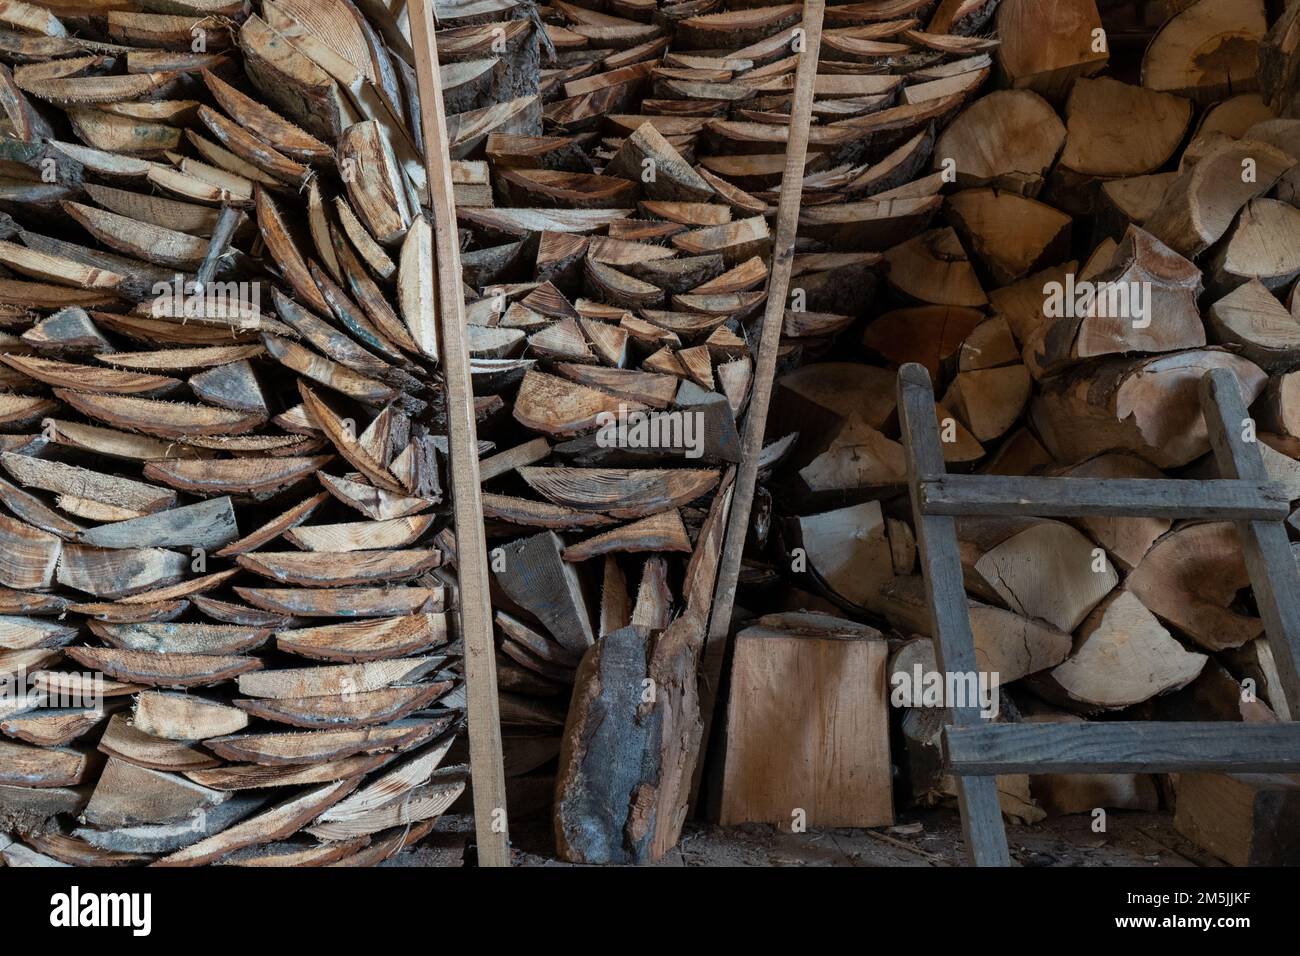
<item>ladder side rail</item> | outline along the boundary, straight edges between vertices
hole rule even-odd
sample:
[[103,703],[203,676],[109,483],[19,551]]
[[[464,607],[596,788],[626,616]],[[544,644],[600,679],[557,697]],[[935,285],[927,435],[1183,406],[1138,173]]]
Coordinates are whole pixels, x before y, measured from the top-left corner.
[[[900,369],[898,380],[898,405],[919,554],[931,614],[936,660],[941,672],[975,673],[977,665],[954,523],[952,516],[924,515],[920,506],[921,482],[943,476],[945,470],[935,412],[935,399],[927,369],[911,362]],[[994,776],[955,776],[966,850],[976,866],[1010,866],[1010,861]],[[951,722],[958,726],[975,726],[985,722],[976,706],[950,708]]]
[[[1293,715],[1300,714],[1300,577],[1284,525],[1279,521],[1236,521],[1238,533],[1259,612],[1278,668],[1284,695]],[[1222,477],[1258,481],[1268,480],[1258,442],[1246,441],[1243,434],[1249,421],[1236,376],[1226,368],[1211,369],[1201,380],[1201,403],[1215,457]]]

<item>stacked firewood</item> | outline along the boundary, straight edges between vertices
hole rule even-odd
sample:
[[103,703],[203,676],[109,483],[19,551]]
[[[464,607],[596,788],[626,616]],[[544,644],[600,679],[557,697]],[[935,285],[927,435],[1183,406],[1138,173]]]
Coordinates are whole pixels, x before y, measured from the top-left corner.
[[[695,701],[655,702],[657,649],[696,641],[653,637],[682,614],[706,613],[712,586],[707,529],[724,520],[723,500],[747,412],[770,265],[772,223],[785,161],[795,77],[806,37],[802,5],[554,3],[541,11],[542,34],[533,53],[521,4],[502,4],[514,17],[455,29],[465,50],[463,110],[448,120],[458,142],[458,217],[462,228],[480,431],[502,449],[483,460],[484,507],[491,539],[507,774],[515,778],[516,807],[550,799],[548,766],[560,751],[555,830],[562,854],[587,861],[636,860],[662,853],[687,806],[700,740],[650,726],[651,720],[692,719]],[[764,476],[819,438],[821,402],[853,409],[867,383],[892,391],[892,375],[857,364],[812,365],[858,335],[887,260],[882,251],[918,236],[942,205],[943,175],[929,168],[937,135],[990,77],[995,41],[956,30],[983,31],[993,5],[932,20],[933,2],[895,0],[828,7],[814,104],[801,236],[782,333],[781,368],[806,367],[804,395],[788,381],[761,465]],[[486,57],[493,37],[507,37],[506,70]],[[609,760],[645,760],[647,785],[628,800],[644,772]],[[637,816],[654,816],[656,825],[623,839]],[[532,91],[525,75],[540,55],[540,85]],[[755,538],[763,543],[770,510],[760,509]],[[681,793],[663,778],[686,765]],[[525,791],[530,772],[541,768],[537,791]],[[703,588],[703,608],[692,608],[691,591]]]
[[[895,674],[934,670],[895,406],[896,367],[920,361],[935,379],[945,454],[951,470],[1102,477],[1214,476],[1195,388],[1206,369],[1227,366],[1240,378],[1272,475],[1300,490],[1291,378],[1300,360],[1291,288],[1300,266],[1294,199],[1293,52],[1258,0],[1096,5],[1094,0],[877,0],[825,8],[796,254],[740,595],[747,612],[764,612],[762,635],[889,636]],[[690,614],[705,515],[718,512],[746,411],[804,28],[799,4],[555,2],[542,10],[538,50],[505,57],[519,68],[466,64],[459,194],[482,429],[504,450],[484,460],[485,503],[492,543],[507,771],[521,786],[540,767],[543,803],[557,749],[556,835],[561,853],[580,860],[639,860],[663,852],[664,816],[683,812],[680,766],[698,767],[697,742],[645,723],[696,701],[654,702],[657,629]],[[959,522],[979,660],[1002,681],[1000,720],[1273,718],[1287,713],[1231,527],[1155,520],[970,520]],[[1004,778],[1008,816],[1170,804],[1163,778]],[[908,796],[930,803],[951,791],[938,766],[939,707],[911,706],[900,713]],[[613,417],[693,410],[708,414],[702,456],[601,428]],[[462,29],[468,57],[483,56],[502,29],[525,50],[525,16],[509,3],[512,18]],[[1181,824],[1198,838],[1196,801],[1215,799],[1215,782],[1188,776]],[[723,765],[731,734],[772,733],[769,721],[737,721],[714,741]],[[537,56],[543,66],[535,92],[522,76]],[[795,610],[854,619],[839,628]]]
[[0,2],[1,201],[0,288],[3,435],[0,439],[0,666],[7,686],[0,712],[0,853],[9,865],[110,864],[373,865],[424,836],[466,786],[466,772],[443,761],[462,725],[459,650],[446,625],[454,590],[432,537],[447,521],[439,464],[447,449],[431,305],[433,265],[410,44],[384,4],[364,4],[373,20],[344,0],[191,0],[84,3]]
[[[848,174],[808,172],[800,234],[807,254],[856,246],[884,257],[877,296],[818,358],[778,377],[769,438],[799,431],[795,452],[769,485],[775,530],[755,556],[743,598],[754,611],[814,609],[877,623],[893,637],[892,677],[906,690],[915,669],[935,669],[923,583],[918,573],[891,370],[908,361],[925,364],[934,380],[948,469],[989,474],[1136,478],[1217,476],[1196,392],[1211,367],[1234,371],[1253,418],[1241,426],[1258,439],[1270,475],[1300,500],[1300,436],[1293,396],[1300,359],[1300,218],[1293,184],[1300,157],[1293,30],[1297,9],[1272,28],[1260,0],[1145,4],[1145,20],[1126,9],[1114,19],[1116,35],[1150,41],[1115,49],[1094,0],[1047,3],[941,3],[931,17],[977,43],[990,82],[958,109],[932,120],[908,185],[866,199],[854,225],[832,234],[825,223],[853,220],[853,202],[820,206],[824,185]],[[1001,678],[1000,720],[1160,719],[1291,720],[1232,525],[1135,518],[1065,520],[968,518],[957,520],[978,659]],[[1047,813],[1177,805],[1179,828],[1228,860],[1266,859],[1270,834],[1298,797],[1293,780],[1186,775],[1175,793],[1165,777],[1049,775],[999,779],[1006,816],[1032,822]],[[940,709],[915,705],[903,713],[901,738],[910,796],[926,804],[952,794],[939,758]],[[905,232],[875,235],[872,228],[914,214]],[[1229,791],[1242,810],[1230,827],[1220,817]],[[880,172],[903,165],[901,153],[871,158]],[[957,84],[952,56],[929,71]],[[823,46],[822,73],[836,55],[834,42]],[[993,16],[982,24],[961,19],[980,11]]]

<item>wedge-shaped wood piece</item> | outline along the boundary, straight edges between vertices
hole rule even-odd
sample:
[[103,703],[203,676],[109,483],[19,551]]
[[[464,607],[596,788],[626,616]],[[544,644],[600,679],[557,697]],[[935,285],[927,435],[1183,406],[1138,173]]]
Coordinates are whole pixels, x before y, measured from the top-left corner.
[[340,822],[354,820],[404,797],[414,788],[427,783],[449,751],[456,734],[448,734],[415,753],[402,759],[344,801],[322,815],[321,822]]
[[176,442],[75,422],[51,418],[44,421],[53,442],[84,452],[130,461],[144,461],[175,458],[194,458],[209,457],[202,451]]
[[80,365],[32,356],[6,355],[0,358],[10,367],[48,385],[81,388],[91,391],[121,394],[154,395],[180,387],[180,380],[165,376]]
[[691,543],[678,511],[672,509],[631,523],[620,528],[605,532],[577,544],[566,547],[563,553],[564,560],[576,562],[606,554],[650,551],[655,552],[676,551],[690,553]]
[[506,200],[516,206],[601,209],[628,204],[636,199],[637,186],[623,179],[598,175],[560,170],[534,169],[505,169],[497,172],[496,181]]
[[268,671],[257,674],[244,674],[239,679],[239,692],[251,697],[281,699],[305,697],[335,697],[352,693],[363,693],[399,684],[413,683],[440,667],[445,657],[418,657],[402,659]]
[[265,806],[267,800],[260,795],[234,797],[204,813],[172,823],[143,825],[105,830],[84,826],[73,831],[74,837],[85,841],[95,847],[109,852],[153,855],[171,852],[222,831]]
[[[177,500],[174,492],[141,482],[100,473],[58,462],[5,452],[0,454],[0,464],[18,481],[28,487],[32,487],[62,495],[73,495],[142,512],[153,512],[174,506]],[[82,529],[67,529],[73,533]]]
[[46,614],[59,615],[70,607],[70,602],[65,598],[52,594],[42,594],[8,588],[0,588],[0,613],[9,614]]
[[271,635],[271,630],[227,624],[149,622],[141,623],[105,623],[92,620],[89,624],[90,630],[112,647],[127,650],[166,653],[237,655],[256,649],[265,643]]
[[164,88],[176,80],[177,74],[166,72],[153,72],[133,75],[33,78],[18,81],[20,88],[34,96],[61,105],[85,103],[109,103],[141,98]]
[[483,516],[527,527],[545,528],[552,530],[576,530],[602,527],[613,523],[614,519],[602,514],[583,511],[559,505],[522,498],[488,493],[484,493],[482,499]]
[[[625,139],[603,173],[643,183],[643,191],[648,199],[675,202],[709,202],[715,198],[716,192],[683,158],[652,122],[648,121]],[[653,177],[647,181],[644,174],[647,169],[653,169]]]
[[639,518],[677,507],[703,495],[715,487],[720,477],[719,471],[704,469],[635,469],[526,467],[519,470],[521,476],[535,490],[552,502],[582,511],[598,511],[620,518]]
[[98,765],[93,756],[77,750],[57,748],[41,748],[0,739],[0,785],[42,788],[75,786],[87,781]]
[[293,185],[300,185],[310,173],[309,167],[288,157],[214,110],[206,106],[201,106],[198,111],[198,118],[221,144],[247,163],[276,180]]
[[359,755],[312,765],[294,766],[275,766],[251,764],[234,764],[184,772],[187,778],[214,789],[236,791],[321,784],[365,774],[391,761],[394,754],[379,753]]
[[[261,98],[270,102],[305,128],[329,141],[337,140],[352,117],[353,109],[344,99],[340,84],[296,43],[291,41],[258,16],[251,16],[242,23],[239,33],[239,45],[244,57],[245,70],[256,85]],[[284,17],[278,17],[277,22],[284,24]],[[304,32],[295,27],[295,32]]]
[[672,240],[674,246],[690,255],[721,254],[728,265],[734,266],[754,256],[765,256],[771,245],[771,238],[766,219],[760,215],[747,219],[738,220],[717,226],[706,227],[675,235]]
[[21,590],[50,588],[63,545],[60,538],[7,515],[0,515],[0,584]]
[[263,339],[267,352],[288,369],[365,404],[380,405],[399,397],[399,392],[392,387],[321,356],[291,340],[267,335]]
[[[102,351],[112,347],[86,312],[75,300],[87,306],[94,306],[93,297],[84,293],[39,283],[10,283],[12,294],[30,306],[58,309],[54,314],[34,325],[21,335],[21,341],[39,351],[62,355],[71,355]],[[117,300],[114,296],[99,300],[99,305],[108,305]]]
[[305,163],[317,163],[330,160],[334,154],[328,146],[255,100],[243,94],[213,74],[205,71],[203,78],[214,98],[221,107],[240,127],[248,130],[287,156]]
[[90,290],[112,291],[118,289],[124,281],[121,275],[113,271],[86,265],[65,257],[41,252],[6,241],[0,241],[0,262],[19,273],[40,280]]
[[[146,476],[184,490],[199,494],[249,494],[258,495],[286,487],[309,478],[334,457],[328,455],[309,457],[280,457],[150,462],[145,467]],[[207,467],[187,467],[200,464]]]
[[100,394],[57,388],[56,395],[88,416],[128,429],[169,438],[198,435],[237,434],[249,431],[266,420],[263,414],[242,412],[203,404],[173,402],[124,396]]
[[208,240],[79,203],[68,201],[62,207],[95,238],[126,255],[163,266],[184,270],[195,270],[203,262],[208,250]]
[[268,249],[296,294],[304,303],[321,314],[328,314],[329,307],[311,276],[309,269],[278,206],[267,191],[259,188],[255,192],[254,200],[259,229]]
[[220,211],[208,207],[98,184],[87,183],[84,188],[89,196],[101,207],[122,216],[172,230],[197,236],[210,237],[216,225]]
[[85,821],[99,828],[113,828],[172,822],[192,817],[205,812],[230,799],[230,794],[200,786],[180,776],[138,766],[117,758],[109,758],[83,815]]
[[0,721],[0,732],[11,738],[42,747],[64,747],[102,727],[109,718],[109,710],[102,707],[84,708],[37,708],[24,714]]
[[[356,255],[340,230],[334,228],[331,232],[334,250],[347,288],[359,304],[375,330],[374,339],[362,338],[369,343],[395,359],[400,357],[394,346],[410,354],[419,355],[420,349],[390,303],[388,294],[380,288]],[[356,330],[350,326],[349,330],[356,334]]]
[[264,415],[269,413],[259,384],[250,364],[244,359],[202,371],[190,377],[188,384],[199,400],[235,410]]
[[107,178],[120,179],[144,179],[152,169],[159,168],[159,164],[148,160],[103,150],[77,143],[51,140],[51,144],[56,150],[95,172]]
[[396,270],[396,265],[385,249],[370,233],[344,197],[340,196],[335,199],[339,229],[331,231],[342,233],[351,243],[360,259],[380,278],[389,279]]
[[39,852],[71,866],[94,867],[132,866],[149,862],[150,857],[144,854],[116,852],[101,849],[80,838],[55,832],[36,835],[28,835],[26,841]]
[[[1227,232],[1239,210],[1252,200],[1268,191],[1278,179],[1297,164],[1294,157],[1264,142],[1224,138],[1205,140],[1201,152],[1186,155],[1178,176],[1167,188],[1159,206],[1143,223],[1143,228],[1175,251],[1189,258],[1197,257]],[[1242,177],[1243,162],[1255,171],[1252,176]]]
[[293,766],[340,759],[360,753],[373,753],[409,749],[446,729],[456,717],[450,715],[429,719],[404,719],[387,725],[361,728],[345,728],[264,734],[241,735],[206,740],[204,745],[226,759],[276,766]]
[[[383,313],[386,327],[396,330],[400,339],[407,339],[406,330],[400,325],[382,293],[365,272],[337,231],[332,234],[337,241],[334,248],[342,271],[349,277],[357,277],[351,286],[366,307],[364,311],[356,306],[326,272],[313,262],[309,267],[310,274],[329,306],[334,317],[350,335],[364,343],[368,348],[385,356],[392,362],[403,362],[403,355],[386,333],[381,331],[371,319],[377,312]],[[375,368],[376,374],[383,374],[390,379],[400,378],[401,373],[386,365]]]
[[235,587],[236,593],[258,608],[290,616],[311,617],[382,617],[444,610],[442,588],[399,586],[377,588],[289,589]]
[[385,520],[410,515],[427,509],[438,502],[434,499],[397,494],[360,481],[342,477],[328,475],[321,473],[318,477],[329,493],[345,504],[359,511],[374,520]]
[[496,581],[511,600],[537,617],[560,645],[580,653],[595,640],[580,577],[572,565],[562,560],[563,542],[552,532],[548,531],[504,545],[505,564],[495,575]]
[[529,369],[516,397],[513,413],[516,420],[532,430],[555,436],[566,436],[594,428],[601,414],[616,415],[621,406],[630,411],[643,409],[639,404],[633,409],[625,398]]
[[186,157],[180,161],[179,169],[154,164],[145,176],[151,184],[167,192],[186,199],[204,203],[236,205],[245,209],[253,204],[254,183],[245,177],[215,166],[200,162]]
[[165,653],[84,647],[68,649],[69,655],[85,666],[100,670],[112,676],[147,686],[178,687],[208,686],[220,683],[237,675],[262,668],[263,662],[255,658],[185,653]]
[[214,553],[219,557],[228,557],[254,550],[310,517],[319,505],[325,501],[328,496],[326,492],[320,492],[295,505],[242,538],[229,542]]
[[372,484],[381,489],[404,495],[406,490],[381,463],[375,461],[358,442],[341,418],[303,382],[299,380],[299,390],[303,400],[303,406],[311,420],[321,429],[344,457],[359,470]]
[[22,423],[32,422],[57,410],[57,405],[43,398],[32,396],[5,395],[0,396],[0,424],[18,425]]
[[398,550],[353,551],[346,562],[340,561],[337,555],[326,552],[260,552],[240,555],[236,559],[241,566],[277,581],[311,587],[334,587],[382,582],[408,580],[440,564],[440,551],[427,549],[402,549]]
[[432,226],[422,217],[416,216],[401,246],[398,270],[398,300],[402,317],[415,343],[423,355],[436,360],[438,356],[436,329],[436,290],[434,284],[434,267]]
[[248,714],[241,710],[196,695],[172,693],[149,690],[137,695],[132,721],[135,728],[145,734],[170,740],[191,741],[233,734],[245,728],[249,720]]
[[239,534],[230,497],[224,497],[160,512],[142,518],[91,528],[77,536],[78,542],[102,548],[129,548],[166,547],[216,549],[231,542]]
[[411,215],[397,162],[376,121],[368,120],[351,125],[338,142],[340,164],[349,165],[358,172],[354,175],[344,177],[351,202],[361,220],[381,244],[399,243],[411,223]]
[[53,648],[67,645],[77,634],[77,628],[60,624],[56,621],[27,616],[8,615],[0,617],[0,647],[9,650],[18,650],[38,648]]
[[468,778],[464,771],[449,770],[435,774],[430,782],[404,792],[381,806],[367,810],[362,810],[324,822],[319,822],[310,828],[311,834],[325,840],[344,840],[363,834],[376,833],[390,828],[407,826],[434,819],[449,809],[464,791]]
[[279,632],[275,642],[279,649],[312,659],[335,661],[363,661],[408,656],[444,643],[448,638],[444,615],[428,613],[360,621]]
[[113,716],[98,746],[99,750],[111,756],[135,765],[156,770],[179,772],[215,767],[221,763],[218,759],[186,740],[170,739],[152,735],[134,723],[124,714],[118,713]]
[[434,515],[417,515],[409,517],[377,521],[327,525],[299,526],[285,532],[285,538],[295,545],[308,551],[337,553],[379,549],[411,547],[426,532],[434,520]]
[[1185,686],[1199,675],[1207,660],[1205,655],[1187,651],[1161,625],[1131,591],[1117,591],[1096,607],[1082,625],[1076,648],[1068,659],[1047,673],[1033,678],[1039,690],[1072,709],[1120,709]]
[[405,717],[428,706],[452,688],[454,681],[445,680],[406,686],[393,686],[354,694],[275,699],[236,699],[233,704],[252,715],[281,724],[312,729],[332,727],[361,727],[388,723]]
[[359,776],[320,786],[282,802],[269,810],[175,852],[156,862],[153,866],[198,866],[245,847],[275,841],[292,835],[330,806],[349,794],[361,782]]
[[330,842],[322,842],[306,837],[296,837],[260,846],[248,847],[226,855],[215,861],[213,865],[249,868],[288,868],[329,866],[357,855],[370,844],[369,836],[360,836],[352,839]]
[[179,600],[220,587],[240,572],[237,567],[191,578],[178,583],[156,588],[121,598],[122,602],[128,604],[154,604]]

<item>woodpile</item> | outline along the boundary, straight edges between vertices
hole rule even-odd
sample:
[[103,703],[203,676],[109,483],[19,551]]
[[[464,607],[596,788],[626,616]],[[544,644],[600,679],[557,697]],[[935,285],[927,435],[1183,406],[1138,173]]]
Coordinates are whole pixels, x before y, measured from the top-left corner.
[[[1225,366],[1237,375],[1271,477],[1296,497],[1297,442],[1284,419],[1300,329],[1294,293],[1300,222],[1291,181],[1300,159],[1292,104],[1298,60],[1287,33],[1298,6],[1271,28],[1263,2],[1216,0],[1172,4],[1002,3],[939,4],[928,30],[956,8],[997,7],[988,21],[968,32],[987,45],[988,70],[949,115],[935,117],[909,184],[865,200],[877,217],[899,209],[900,196],[930,195],[934,201],[902,236],[876,236],[862,227],[830,235],[822,224],[855,205],[821,201],[822,172],[806,175],[800,249],[811,256],[848,242],[884,257],[874,299],[859,298],[851,324],[810,348],[777,381],[769,437],[799,432],[794,451],[766,485],[768,540],[752,554],[742,601],[750,613],[823,612],[882,627],[893,644],[889,678],[906,688],[915,668],[936,669],[925,591],[916,565],[892,370],[909,361],[925,364],[935,382],[944,454],[950,471],[1105,478],[1217,477],[1196,392],[1205,370]],[[1232,525],[1138,518],[1049,520],[975,517],[956,520],[979,665],[1001,675],[999,721],[1290,719],[1282,683],[1250,596],[1245,566]],[[1051,814],[1179,806],[1179,829],[1233,863],[1289,855],[1264,838],[1288,781],[1189,775],[1186,789],[1161,777],[999,777],[999,797],[1006,818],[1029,823]],[[952,796],[937,751],[942,714],[911,705],[900,716],[905,796],[924,804]],[[757,745],[733,720],[724,743],[730,753]]]
[[412,48],[386,6],[331,0],[189,0],[96,4],[10,2],[0,3],[0,80],[4,93],[0,299],[4,434],[1,440],[0,664],[7,682],[0,718],[0,853],[9,865],[374,865],[423,837],[466,787],[467,770],[447,757],[464,724],[460,646],[447,620],[456,592],[433,536],[448,523],[442,476],[448,442],[430,288],[434,270]]
[[[1235,373],[1270,475],[1300,502],[1300,136],[1299,1],[1279,17],[1260,0],[874,0],[829,4],[724,0],[447,0],[436,8],[441,111],[429,107],[423,12],[389,0],[145,0],[85,5],[0,0],[0,319],[2,671],[36,677],[0,714],[0,856],[10,863],[373,864],[422,838],[466,788],[463,708],[501,733],[511,815],[549,808],[559,856],[580,863],[657,860],[696,810],[787,827],[888,825],[896,806],[950,798],[939,745],[945,710],[918,679],[937,670],[896,404],[897,368],[912,361],[928,368],[949,471],[1101,478],[1216,477],[1196,388],[1212,367]],[[967,518],[956,523],[976,650],[1000,722],[1291,719],[1232,524],[1144,518]],[[1007,818],[1177,806],[1182,832],[1232,862],[1279,861],[1267,834],[1296,798],[1289,777],[1000,776],[998,794]],[[495,647],[481,656],[454,624],[459,590],[465,630],[486,580]],[[40,707],[37,696],[77,691],[83,671],[104,675],[105,707]],[[486,546],[448,519],[476,465]],[[480,776],[475,814],[505,821],[492,780]],[[474,709],[474,667],[500,694]],[[439,354],[449,315],[466,353]],[[459,242],[460,288],[438,278]],[[457,397],[454,370],[467,359],[474,394]],[[447,157],[452,204],[429,169]]]

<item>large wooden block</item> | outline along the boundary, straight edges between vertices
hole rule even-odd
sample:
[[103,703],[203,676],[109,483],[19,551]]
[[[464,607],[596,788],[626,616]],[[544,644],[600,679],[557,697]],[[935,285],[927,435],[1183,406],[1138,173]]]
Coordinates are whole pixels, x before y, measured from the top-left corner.
[[736,639],[732,671],[721,814],[721,823],[766,822],[788,828],[800,817],[807,826],[877,826],[893,824],[886,673],[887,645],[883,639],[871,637],[844,638],[777,635],[767,628],[740,632]]
[[1184,773],[1178,776],[1175,829],[1204,849],[1235,866],[1272,866],[1300,864],[1300,778],[1278,774],[1230,774]]

